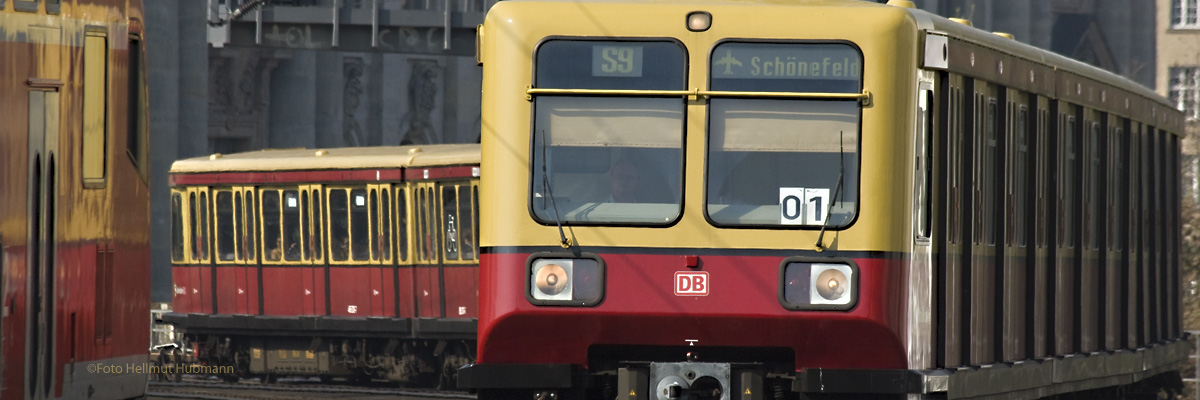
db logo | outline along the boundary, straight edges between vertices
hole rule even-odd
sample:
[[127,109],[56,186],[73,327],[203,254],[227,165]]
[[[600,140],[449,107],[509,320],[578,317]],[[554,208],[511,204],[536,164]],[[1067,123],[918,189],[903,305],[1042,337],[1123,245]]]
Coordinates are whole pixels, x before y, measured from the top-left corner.
[[709,294],[708,277],[708,272],[693,272],[677,271],[674,276],[674,291],[676,296],[706,296]]

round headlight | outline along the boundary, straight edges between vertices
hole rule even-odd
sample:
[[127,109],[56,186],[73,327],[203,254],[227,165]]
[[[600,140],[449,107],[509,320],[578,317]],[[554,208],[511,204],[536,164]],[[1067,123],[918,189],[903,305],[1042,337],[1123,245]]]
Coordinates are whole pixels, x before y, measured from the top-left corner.
[[846,293],[847,279],[846,275],[842,272],[836,269],[827,269],[819,274],[817,278],[816,287],[817,292],[821,297],[831,301],[838,300]]
[[554,295],[560,293],[567,287],[568,281],[568,277],[567,273],[563,267],[557,264],[546,264],[540,268],[535,276],[536,287],[542,292],[549,295]]

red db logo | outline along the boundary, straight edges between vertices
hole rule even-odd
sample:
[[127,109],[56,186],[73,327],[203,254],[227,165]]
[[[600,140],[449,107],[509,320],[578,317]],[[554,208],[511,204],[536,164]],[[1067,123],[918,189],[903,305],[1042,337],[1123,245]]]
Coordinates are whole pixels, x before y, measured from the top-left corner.
[[676,296],[707,296],[709,292],[708,281],[708,272],[691,272],[677,271],[674,276],[674,291]]

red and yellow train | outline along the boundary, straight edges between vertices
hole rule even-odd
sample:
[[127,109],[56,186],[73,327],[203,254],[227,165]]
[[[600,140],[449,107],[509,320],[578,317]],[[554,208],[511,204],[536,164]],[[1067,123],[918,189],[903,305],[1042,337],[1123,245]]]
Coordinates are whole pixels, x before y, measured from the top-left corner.
[[232,371],[225,378],[297,376],[337,377],[358,380],[381,379],[407,383],[452,386],[458,368],[473,359],[477,310],[479,145],[431,145],[313,150],[274,150],[177,160],[170,172],[174,310],[163,319],[184,331],[185,348],[191,349],[193,360]]
[[478,32],[483,69],[480,300],[477,362],[459,371],[459,386],[477,391],[480,399],[554,399],[1037,398],[1078,392],[1135,397],[1179,388],[1178,364],[1190,351],[1180,325],[1179,250],[1179,155],[1184,116],[1155,93],[1112,73],[913,8],[909,1],[797,0],[684,0],[664,2],[515,0],[495,4]]
[[65,398],[119,399],[144,396],[147,382],[149,335],[149,205],[144,12],[140,0],[0,0],[0,105],[0,120],[6,125],[0,132],[0,399],[42,399]]

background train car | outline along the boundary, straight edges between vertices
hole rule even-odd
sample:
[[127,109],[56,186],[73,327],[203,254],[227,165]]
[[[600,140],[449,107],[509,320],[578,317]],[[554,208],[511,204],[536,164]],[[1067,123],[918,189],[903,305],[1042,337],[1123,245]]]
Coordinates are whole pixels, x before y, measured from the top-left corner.
[[144,18],[141,1],[13,1],[0,1],[0,105],[0,119],[5,125],[0,132],[0,336],[0,399],[88,398],[103,399],[140,397],[146,392],[146,375],[126,366],[146,366],[149,342],[149,201],[147,177],[147,113],[144,53]]
[[480,152],[478,145],[432,145],[424,146],[265,151],[177,160],[170,172],[173,239],[174,310],[163,319],[181,329],[197,360],[213,366],[236,366],[237,373],[226,378],[292,375],[384,379],[409,383],[452,383],[457,369],[473,357],[477,302],[477,201]]
[[720,399],[865,398],[1032,398],[1091,390],[1134,397],[1179,387],[1178,363],[1189,352],[1180,327],[1178,162],[1183,116],[1150,90],[1088,65],[918,10],[905,1],[682,1],[665,3],[515,0],[496,3],[479,32],[483,78],[483,166],[478,362],[460,371],[460,387],[477,390],[480,398]]

